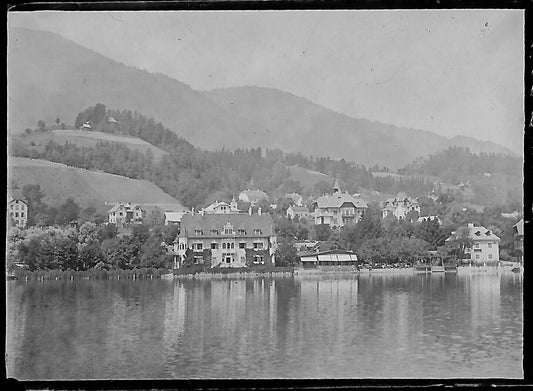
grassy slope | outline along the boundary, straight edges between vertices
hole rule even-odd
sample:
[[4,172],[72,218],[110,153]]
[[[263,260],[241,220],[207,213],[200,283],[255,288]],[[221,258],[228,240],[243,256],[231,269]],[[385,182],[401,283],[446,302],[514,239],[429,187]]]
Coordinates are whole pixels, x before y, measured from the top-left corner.
[[122,176],[85,170],[47,161],[27,158],[11,157],[8,162],[9,176],[11,182],[15,181],[20,189],[26,184],[39,184],[46,195],[45,202],[51,205],[58,205],[71,196],[81,207],[92,205],[100,207],[106,202],[127,201],[143,204],[160,205],[166,210],[174,210],[185,209],[179,202],[152,183],[144,180],[130,179]]
[[54,130],[43,133],[36,133],[29,135],[24,134],[20,136],[20,140],[26,145],[33,141],[37,147],[43,148],[49,141],[53,141],[58,144],[62,145],[66,142],[82,147],[93,147],[99,142],[112,142],[121,144],[132,150],[136,150],[144,154],[148,150],[152,151],[155,160],[160,159],[166,152],[141,139],[135,137],[92,131],[70,130]]

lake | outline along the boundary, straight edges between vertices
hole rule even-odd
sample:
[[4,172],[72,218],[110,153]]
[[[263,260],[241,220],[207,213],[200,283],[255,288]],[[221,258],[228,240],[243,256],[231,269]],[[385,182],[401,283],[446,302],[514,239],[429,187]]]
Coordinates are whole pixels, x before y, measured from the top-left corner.
[[7,327],[6,331],[7,375],[22,380],[51,379],[149,379],[228,378],[522,378],[523,276],[515,273],[481,274],[467,275],[362,275],[299,277],[185,280],[90,280],[37,282],[7,281]]

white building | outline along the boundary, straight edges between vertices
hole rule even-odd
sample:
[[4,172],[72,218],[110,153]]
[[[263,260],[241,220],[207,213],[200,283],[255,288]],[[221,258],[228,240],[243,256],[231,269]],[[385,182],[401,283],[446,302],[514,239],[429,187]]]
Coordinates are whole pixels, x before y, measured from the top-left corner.
[[360,221],[366,212],[367,208],[366,202],[347,193],[342,193],[339,186],[338,181],[335,181],[332,194],[320,196],[315,202],[315,208],[314,217],[316,225],[323,224],[329,225],[331,227],[341,227],[349,223],[356,223]]
[[123,226],[132,223],[138,224],[141,223],[144,216],[144,211],[139,205],[133,204],[130,202],[116,202],[114,206],[107,212],[108,216],[108,223],[113,224],[117,226]]
[[241,213],[237,206],[237,202],[234,198],[230,203],[223,201],[216,201],[201,210],[200,209],[200,213],[209,214],[220,214]]
[[307,218],[311,216],[311,212],[309,210],[306,206],[300,206],[292,205],[290,206],[289,206],[286,212],[287,217],[294,219]]
[[394,199],[391,198],[386,200],[383,205],[382,212],[382,217],[385,218],[388,216],[393,216],[399,219],[405,219],[408,213],[413,212],[420,214],[420,206],[417,200],[407,196],[405,192],[399,192]]
[[[491,231],[482,226],[476,226],[472,223],[469,223],[466,229],[467,236],[472,241],[472,245],[467,248],[465,252],[467,257],[466,259],[478,264],[495,262],[499,262],[499,246],[500,238]],[[459,231],[456,231],[445,241],[449,241],[458,238]]]
[[24,198],[21,193],[18,189],[8,189],[8,217],[13,220],[17,227],[25,227],[27,223],[28,215],[28,202]]

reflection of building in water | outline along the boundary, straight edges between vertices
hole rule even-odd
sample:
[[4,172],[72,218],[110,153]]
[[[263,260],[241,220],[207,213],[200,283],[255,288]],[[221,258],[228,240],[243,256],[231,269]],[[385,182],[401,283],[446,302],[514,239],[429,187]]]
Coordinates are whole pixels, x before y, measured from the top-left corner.
[[466,290],[470,292],[471,313],[472,325],[472,331],[475,332],[477,327],[486,322],[493,321],[500,318],[500,278],[496,275],[473,275],[467,276],[469,283],[470,289]]
[[401,351],[407,351],[409,343],[409,330],[408,328],[410,323],[409,314],[409,294],[406,292],[390,291],[392,292],[384,292],[383,309],[383,334],[386,338],[390,338],[395,348]]
[[186,293],[185,289],[180,281],[179,281],[173,285],[172,296],[167,298],[164,303],[165,307],[163,339],[164,346],[174,346],[183,333],[184,332],[185,316],[185,299]]
[[[356,310],[358,299],[358,278],[348,278],[344,279],[337,276],[333,278],[321,277],[316,277],[307,277],[301,280],[300,292],[302,312],[307,316],[300,318],[301,328],[304,335],[313,335],[317,332],[321,334],[315,338],[326,338],[329,343],[334,343],[338,346],[342,346],[336,343],[341,340],[347,327],[352,329],[358,326],[353,324],[348,325],[345,321],[345,316],[350,313]],[[314,330],[318,319],[323,324],[327,324],[324,330]],[[335,341],[331,340],[335,337]]]

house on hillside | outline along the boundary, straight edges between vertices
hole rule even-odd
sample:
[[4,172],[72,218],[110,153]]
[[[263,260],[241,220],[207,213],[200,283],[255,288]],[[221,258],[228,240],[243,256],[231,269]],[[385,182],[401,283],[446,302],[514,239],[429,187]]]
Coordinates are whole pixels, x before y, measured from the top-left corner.
[[295,219],[308,218],[311,216],[311,212],[309,210],[306,206],[300,206],[293,205],[289,206],[286,212],[287,217],[294,220]]
[[284,198],[291,200],[296,206],[302,206],[303,204],[303,198],[300,194],[296,193],[289,193],[285,194]]
[[165,213],[164,211],[165,220],[164,225],[178,225],[178,227],[181,223],[181,220],[184,214],[188,213],[184,211],[180,212],[170,211],[166,211]]
[[258,190],[252,190],[248,189],[243,191],[239,194],[239,200],[249,203],[253,206],[260,202],[264,200],[269,202],[269,197],[265,192]]
[[27,225],[28,213],[28,202],[22,195],[19,189],[13,188],[9,189],[9,187],[7,191],[8,193],[8,218],[12,220],[16,226],[22,228]]
[[244,213],[236,214],[228,213],[226,214],[187,214],[182,217],[181,230],[175,241],[175,251],[179,256],[177,268],[184,264],[201,264],[211,267],[244,267],[254,265],[275,265],[275,251],[277,247],[277,238],[275,234],[273,219],[269,214],[250,214]]
[[520,252],[518,256],[518,260],[519,262],[523,262],[523,247],[524,225],[524,221],[522,218],[520,221],[513,226],[514,248],[515,250]]
[[399,219],[405,219],[408,213],[413,212],[420,214],[420,206],[419,202],[415,199],[407,196],[405,192],[399,192],[395,198],[391,198],[386,200],[383,204],[382,213],[382,217],[385,218],[388,216],[393,216]]
[[[468,260],[475,263],[480,264],[487,262],[499,262],[499,246],[500,238],[491,231],[482,226],[476,226],[470,222],[466,228],[467,237],[472,241],[472,245],[467,247],[465,252]],[[458,233],[462,230],[452,232],[451,236],[446,241],[448,242],[458,238]]]
[[238,209],[236,200],[232,199],[230,203],[223,201],[216,201],[201,210],[200,213],[211,214],[223,214],[236,213],[240,213],[240,210]]
[[329,225],[331,228],[340,227],[350,223],[356,223],[360,221],[366,212],[368,206],[364,200],[354,197],[346,192],[342,193],[337,180],[336,179],[333,189],[333,193],[321,196],[314,203],[315,207],[314,216],[315,225],[324,224]]
[[108,216],[108,223],[114,224],[118,227],[122,227],[131,223],[138,224],[142,223],[144,215],[144,211],[139,205],[133,204],[130,202],[116,202],[114,206],[107,212]]
[[431,221],[436,220],[440,226],[441,225],[444,224],[443,223],[439,216],[435,215],[430,215],[426,216],[419,216],[417,220],[417,223],[420,223],[424,221]]

